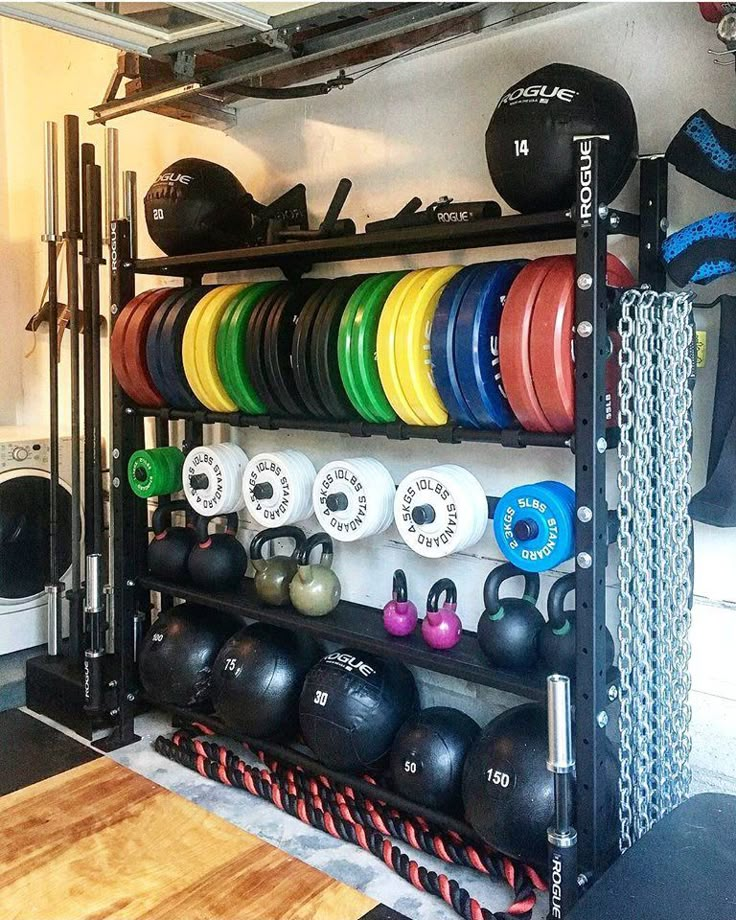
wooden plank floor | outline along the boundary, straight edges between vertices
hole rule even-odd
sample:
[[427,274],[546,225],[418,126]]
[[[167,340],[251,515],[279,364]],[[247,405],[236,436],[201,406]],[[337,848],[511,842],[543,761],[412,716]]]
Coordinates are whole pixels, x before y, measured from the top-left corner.
[[377,908],[375,901],[106,758],[102,758],[0,798],[0,825],[3,829],[0,850],[0,917],[4,920],[260,920],[357,920]]

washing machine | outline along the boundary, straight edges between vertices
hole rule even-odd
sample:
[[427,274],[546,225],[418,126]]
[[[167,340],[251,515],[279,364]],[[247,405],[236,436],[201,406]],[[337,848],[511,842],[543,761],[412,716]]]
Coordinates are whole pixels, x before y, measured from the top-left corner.
[[[49,458],[50,444],[48,436],[29,428],[0,426],[0,655],[45,644],[47,640],[47,605],[45,589],[49,576]],[[71,528],[72,510],[70,480],[71,470],[71,438],[60,438],[57,533],[61,557],[61,580],[69,587],[71,559]],[[64,633],[68,635],[68,610],[64,603]]]

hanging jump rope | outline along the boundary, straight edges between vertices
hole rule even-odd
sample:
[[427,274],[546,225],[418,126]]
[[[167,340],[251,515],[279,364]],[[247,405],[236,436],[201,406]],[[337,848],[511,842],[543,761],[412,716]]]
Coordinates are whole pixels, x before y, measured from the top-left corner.
[[[212,735],[212,729],[195,723],[190,729],[180,729],[170,739],[159,735],[154,745],[156,751],[167,758],[220,783],[242,789],[271,803],[286,813],[334,837],[362,847],[415,887],[442,899],[464,920],[529,920],[536,901],[535,889],[546,890],[546,884],[533,869],[488,850],[467,844],[455,832],[437,833],[419,816],[410,818],[360,794],[347,785],[335,784],[327,777],[308,774],[303,769],[285,766],[258,751],[251,751],[264,763],[264,769],[248,764],[227,747],[198,738],[197,734]],[[493,912],[485,908],[454,880],[423,867],[392,843],[391,838],[397,839],[446,862],[475,869],[495,881],[505,880],[514,891],[514,900],[506,912]]]

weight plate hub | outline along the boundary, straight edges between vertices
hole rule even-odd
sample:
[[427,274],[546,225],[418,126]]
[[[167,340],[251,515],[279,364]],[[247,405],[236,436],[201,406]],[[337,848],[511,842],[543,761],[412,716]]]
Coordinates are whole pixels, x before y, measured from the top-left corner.
[[473,417],[482,428],[504,428],[512,425],[515,420],[501,382],[498,340],[502,313],[511,284],[527,262],[516,260],[487,264],[474,276],[464,293],[457,311],[454,332],[454,356],[457,375],[463,395]]
[[206,516],[211,516],[241,511],[245,506],[242,483],[245,469],[248,459],[243,451],[236,443],[224,442],[216,445],[196,447],[186,455],[182,473],[183,489],[188,502],[197,513]]
[[545,432],[553,431],[541,407],[533,382],[530,353],[530,339],[535,302],[541,286],[551,268],[558,263],[561,257],[544,257],[535,260],[524,266],[511,284],[501,317],[499,335],[500,367],[504,390],[512,411],[523,428],[530,431]]
[[173,406],[198,410],[204,408],[203,404],[198,400],[188,382],[185,371],[183,357],[183,340],[189,318],[200,300],[212,291],[211,286],[192,289],[191,294],[183,293],[181,297],[171,308],[162,322],[159,337],[159,358],[170,392],[176,397],[170,401]]
[[396,362],[399,381],[403,392],[414,413],[424,425],[445,425],[448,418],[447,410],[441,400],[432,374],[431,357],[431,330],[434,317],[441,294],[449,282],[461,270],[461,266],[451,266],[433,270],[414,297],[406,296],[399,312],[396,331]]
[[217,365],[216,348],[217,336],[222,319],[229,305],[248,285],[225,285],[212,300],[203,314],[197,328],[197,337],[195,345],[195,358],[200,379],[209,399],[208,407],[214,411],[233,412],[237,410],[237,405],[230,397],[222,382]]
[[259,302],[277,287],[278,282],[260,282],[249,286],[231,300],[225,311],[217,334],[216,347],[217,366],[223,384],[229,396],[244,413],[255,415],[263,415],[266,411],[266,407],[253,386],[246,358],[246,335],[251,314]]
[[[163,400],[154,387],[146,367],[145,372],[148,382],[137,371],[136,356],[129,353],[134,345],[128,334],[131,323],[139,310],[143,310],[150,319],[155,308],[171,293],[171,289],[155,289],[136,296],[123,308],[114,325],[111,337],[110,349],[111,361],[116,378],[122,388],[133,401],[140,405],[157,407],[163,405]],[[145,366],[145,338],[141,363]]]
[[520,569],[529,572],[541,572],[557,567],[574,555],[574,530],[575,494],[567,485],[553,481],[545,481],[517,487],[502,495],[495,510],[493,521],[495,538],[505,557]]
[[464,268],[451,279],[440,296],[434,316],[430,336],[430,343],[433,377],[438,393],[450,416],[454,421],[465,427],[480,427],[465,399],[460,383],[455,362],[454,335],[457,316],[465,293],[475,278],[482,270],[483,266],[474,265]]
[[[575,406],[574,335],[576,265],[574,257],[560,257],[551,268],[543,281],[536,298],[529,341],[531,372],[536,394],[543,413],[552,429],[560,433],[574,432]],[[620,339],[611,336],[611,352],[607,365],[607,390],[606,417],[610,425],[616,425],[618,415],[617,398],[619,371],[617,342],[620,350]],[[634,285],[634,279],[624,264],[610,253],[607,258],[607,284],[612,287],[628,287]]]
[[320,469],[314,482],[312,494],[314,512],[321,528],[335,540],[343,542],[351,542],[381,533],[388,529],[392,524],[395,487],[391,474],[381,463],[372,458],[365,457],[331,462]]
[[155,496],[176,493],[182,489],[182,471],[184,460],[184,454],[176,447],[136,450],[131,456],[128,463],[128,482],[134,494],[143,499]]
[[297,319],[292,340],[291,356],[293,373],[297,387],[309,413],[316,418],[327,418],[329,414],[320,397],[310,357],[310,344],[314,323],[323,302],[332,289],[334,282],[330,280],[324,282],[310,295]]
[[377,358],[377,347],[378,329],[385,304],[399,282],[407,276],[408,272],[390,272],[382,275],[375,288],[358,305],[354,315],[350,348],[350,358],[355,374],[356,382],[367,407],[375,416],[379,422],[388,423],[396,421],[397,417],[386,395],[381,382]]
[[251,517],[261,526],[270,527],[298,523],[307,519],[312,515],[312,487],[317,473],[310,460],[300,451],[288,450],[257,454],[249,460],[244,471],[243,486],[245,506]]
[[476,478],[468,471],[456,465],[444,465],[413,472],[403,479],[396,492],[394,504],[394,518],[402,538],[408,546],[420,555],[429,558],[441,558],[471,547],[481,539],[487,526],[487,502],[484,489]]

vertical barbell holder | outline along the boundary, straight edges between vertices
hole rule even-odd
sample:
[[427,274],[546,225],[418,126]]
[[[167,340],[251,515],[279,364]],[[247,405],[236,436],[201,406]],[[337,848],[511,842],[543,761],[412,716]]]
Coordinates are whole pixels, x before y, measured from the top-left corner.
[[138,213],[137,204],[137,175],[135,171],[129,170],[124,170],[123,175],[124,215],[129,224],[130,244],[130,258],[135,261],[137,258],[137,243],[138,239],[137,234]]
[[49,370],[50,424],[49,531],[49,580],[46,587],[47,599],[47,643],[49,656],[61,655],[62,623],[61,599],[64,587],[59,580],[58,539],[58,515],[57,498],[59,481],[58,426],[58,334],[57,244],[60,238],[58,234],[58,199],[57,124],[47,120],[44,127],[44,157],[45,163],[44,196],[45,225],[42,240],[47,244],[48,278]]
[[93,715],[102,713],[104,706],[103,661],[105,654],[103,573],[102,554],[96,553],[86,556],[86,611],[90,640],[84,654],[84,689],[85,711]]
[[577,900],[578,895],[577,846],[577,833],[572,824],[574,805],[574,783],[575,758],[572,737],[570,678],[556,673],[547,677],[548,756],[547,768],[554,778],[554,822],[547,830],[549,861],[548,867],[550,910],[549,917],[553,920],[565,920]]

